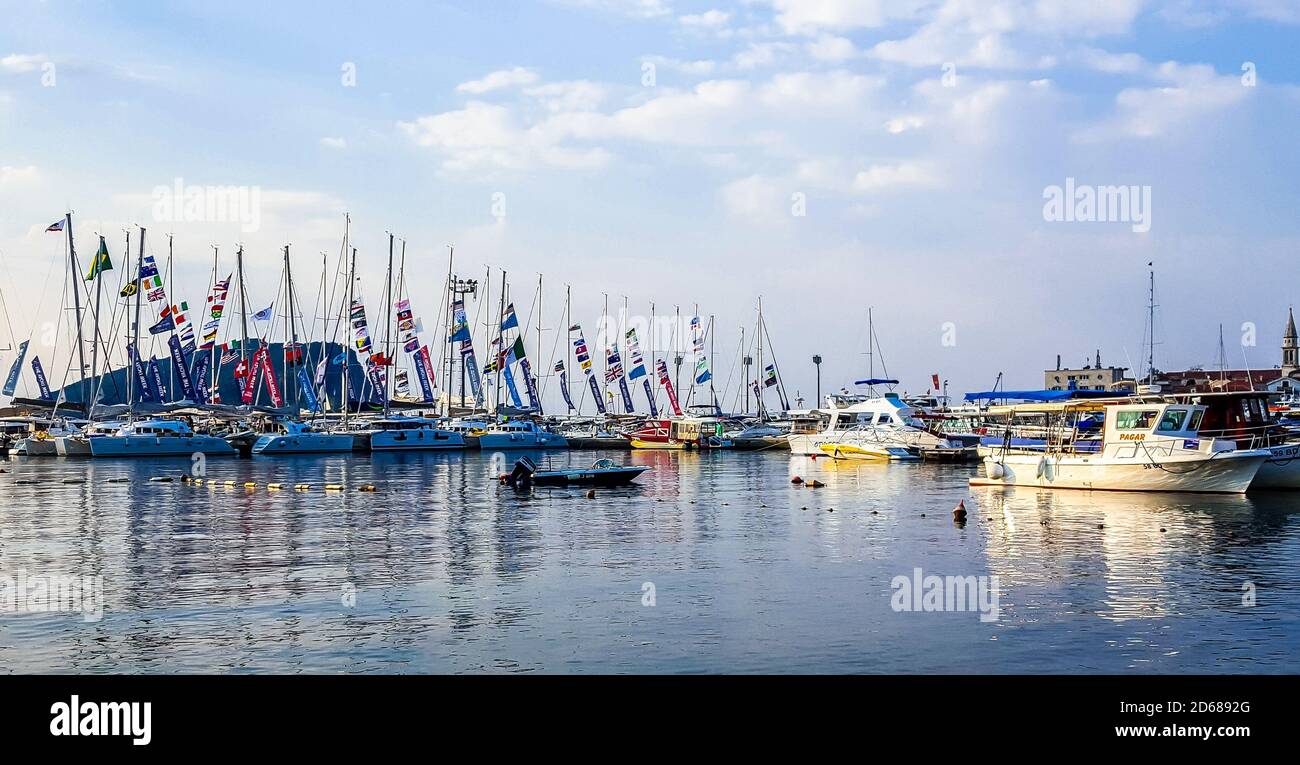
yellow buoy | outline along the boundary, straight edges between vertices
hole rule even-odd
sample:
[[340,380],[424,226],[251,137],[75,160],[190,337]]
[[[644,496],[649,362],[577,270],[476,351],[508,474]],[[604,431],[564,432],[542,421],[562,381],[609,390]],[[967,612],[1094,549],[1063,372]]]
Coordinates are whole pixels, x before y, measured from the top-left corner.
[[340,491],[344,490],[345,486],[338,484],[328,484],[324,487],[326,491]]
[[278,483],[269,483],[266,488],[270,491],[277,491],[282,488],[282,484]]
[[202,485],[204,484],[204,480],[202,479],[194,479],[193,483],[196,485]]
[[224,485],[228,487],[232,487],[236,485],[236,481],[232,480],[225,480]]
[[256,488],[257,486],[256,482],[245,482],[243,485],[245,488],[252,489]]
[[359,489],[360,492],[375,492],[377,488],[373,485],[368,484],[366,485],[362,485]]
[[310,489],[310,484],[302,483],[298,483],[300,484],[295,484],[294,489],[298,491],[306,491]]

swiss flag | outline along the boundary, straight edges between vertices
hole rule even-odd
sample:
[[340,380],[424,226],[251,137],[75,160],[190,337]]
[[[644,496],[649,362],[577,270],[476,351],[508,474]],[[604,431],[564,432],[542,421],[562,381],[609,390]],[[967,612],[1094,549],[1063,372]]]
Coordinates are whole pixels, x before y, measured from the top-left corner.
[[234,375],[236,379],[241,379],[247,376],[248,373],[246,360],[241,359],[234,369]]

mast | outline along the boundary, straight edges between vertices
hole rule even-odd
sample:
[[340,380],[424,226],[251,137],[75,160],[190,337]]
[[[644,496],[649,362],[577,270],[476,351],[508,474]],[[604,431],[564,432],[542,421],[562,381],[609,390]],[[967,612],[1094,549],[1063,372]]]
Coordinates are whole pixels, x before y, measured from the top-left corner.
[[[297,340],[295,324],[295,305],[290,256],[289,257],[290,247],[287,243],[284,247],[284,263],[286,279],[287,330],[290,349],[286,352],[296,354],[297,348]],[[293,392],[293,408],[296,413],[300,395],[299,386],[296,373],[293,377],[294,382],[290,388]],[[283,363],[282,367],[284,376],[289,378],[288,363]],[[305,358],[296,360],[295,366],[306,360]]]
[[[138,284],[135,294],[135,320],[133,324],[133,336],[132,345],[135,357],[132,361],[133,367],[128,375],[128,379],[131,386],[128,391],[128,423],[133,422],[134,410],[134,388],[140,356],[139,342],[139,324],[141,309],[141,299],[142,285]],[[143,265],[143,257],[146,231],[145,227],[140,227],[140,236],[137,275],[137,279]]]
[[[217,338],[214,333],[211,351],[209,375],[211,388],[207,397],[210,403],[213,397],[212,393],[214,390],[219,399],[219,391],[220,367],[219,362]],[[219,272],[219,249],[217,245],[212,245],[214,262],[213,273],[213,283],[216,283]],[[211,307],[208,307],[209,321],[211,320]]]
[[[714,332],[715,316],[710,314],[710,323],[708,328],[710,348],[709,357],[709,367],[711,373],[715,357],[715,341]],[[711,401],[715,411],[719,410],[714,383],[714,376],[710,373],[709,385]]]
[[[178,304],[170,301],[175,301],[173,257],[173,234],[168,233],[168,255],[167,264],[168,282],[167,291],[169,305],[174,306]],[[168,377],[169,383],[168,389],[172,392],[176,391],[174,362],[168,364],[169,373]],[[174,308],[172,311],[173,327],[170,334],[175,336],[177,328]],[[129,244],[128,246],[128,258],[129,256]]]
[[[567,384],[568,378],[572,373],[570,362],[572,358],[572,326],[571,285],[566,284],[566,350],[564,359],[566,371],[565,380],[565,397],[566,401],[571,400],[571,391]],[[576,411],[580,415],[580,409]]]
[[759,295],[758,302],[757,345],[757,381],[758,385],[755,391],[757,409],[761,419],[767,420],[765,404],[763,397],[766,382],[765,375],[765,368],[763,362],[763,324],[762,299]]
[[386,280],[387,278],[386,292],[387,298],[387,316],[385,324],[385,360],[389,368],[384,375],[384,397],[383,412],[386,419],[390,414],[390,393],[391,383],[395,370],[393,363],[392,349],[393,309],[394,298],[393,291],[393,271],[394,235],[388,231],[389,241],[389,247]]
[[[604,372],[603,381],[602,394],[607,402],[610,400],[608,390],[609,381],[608,364],[608,339],[603,337],[606,347],[602,348],[603,363],[602,368]],[[602,320],[602,334],[608,332],[608,293],[602,293],[604,298],[604,304]]]
[[[400,255],[398,271],[397,286],[396,291],[398,295],[402,294],[402,285],[404,281],[404,271],[406,240],[403,239]],[[397,365],[394,358],[392,365],[391,384],[392,395],[396,394],[396,385]],[[395,337],[401,337],[397,327],[398,322],[395,315],[393,322],[393,328]],[[391,310],[395,310],[396,306],[396,298],[389,302],[393,304]]]
[[70,210],[65,215],[70,272],[72,277],[74,302],[77,330],[77,352],[80,376],[80,383],[82,403],[86,410],[86,417],[91,418],[91,405],[87,397],[85,371],[83,330],[82,325],[82,313],[80,299],[80,284],[77,280],[79,276],[76,257],[73,234],[72,215]]
[[680,371],[682,363],[681,338],[680,305],[675,305],[674,350],[674,357],[675,373],[674,388],[680,393]]
[[[538,272],[537,300],[537,341],[536,358],[539,363],[543,348],[542,337],[543,328],[542,323],[543,291],[542,293],[543,274]],[[541,390],[540,379],[541,371],[537,369],[535,381],[531,386],[537,389],[537,414],[540,415],[544,413]],[[534,374],[534,369],[527,372],[530,376]],[[527,379],[524,384],[529,385]]]
[[344,358],[340,396],[343,406],[343,425],[346,430],[350,408],[349,391],[349,379],[350,357],[353,331],[351,320],[351,308],[354,298],[354,287],[356,260],[356,248],[353,246],[347,276],[348,282],[346,302],[344,306],[344,315],[348,318],[343,347],[343,354]]
[[[96,293],[94,315],[95,322],[92,343],[92,364],[91,368],[93,384],[92,400],[87,411],[89,416],[95,402],[98,398],[101,386],[98,374],[98,354],[100,335],[100,306],[102,290],[98,270],[95,270]],[[98,254],[96,254],[95,268],[98,269]],[[103,238],[101,235],[101,243]]]
[[247,314],[246,287],[243,266],[243,247],[241,243],[237,251],[237,272],[239,285],[241,330],[240,354],[241,362],[244,366],[245,373],[249,372],[246,364],[248,339]]
[[1150,331],[1149,342],[1148,369],[1148,385],[1154,385],[1154,347],[1155,343],[1154,336],[1155,331],[1154,320],[1154,312],[1155,308],[1154,297],[1154,273],[1153,262],[1149,262],[1149,314],[1148,319]]
[[500,394],[501,382],[504,375],[504,329],[503,329],[506,294],[506,271],[502,268],[502,281],[499,304],[498,333],[498,341],[496,345],[495,356],[496,379],[494,389],[494,401],[496,409],[500,410]]

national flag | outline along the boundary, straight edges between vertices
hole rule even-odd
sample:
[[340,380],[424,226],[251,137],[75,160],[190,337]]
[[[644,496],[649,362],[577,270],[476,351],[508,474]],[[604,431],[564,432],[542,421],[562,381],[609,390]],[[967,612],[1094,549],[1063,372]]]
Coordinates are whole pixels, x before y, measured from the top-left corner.
[[227,351],[221,355],[219,366],[224,366],[234,361],[239,358],[239,353],[232,351]]
[[581,328],[580,324],[574,324],[568,328],[568,332],[580,332]]
[[516,340],[509,352],[509,356],[512,362],[516,362],[525,358],[526,355],[522,338],[516,338]]
[[146,255],[142,261],[139,274],[139,288],[144,291],[149,302],[163,301],[166,297],[156,263],[152,255]]
[[500,324],[501,332],[512,328],[517,328],[519,325],[513,304],[512,302],[507,307],[505,316]]
[[126,284],[120,291],[120,297],[127,298],[135,295],[138,291],[138,284],[134,280]]
[[64,230],[66,219],[59,219],[58,221],[52,224],[45,229],[46,232],[60,232]]
[[932,377],[933,389],[937,391],[941,389],[940,380],[940,376],[937,374],[933,374]]
[[101,236],[98,250],[93,257],[90,269],[85,278],[86,281],[93,281],[101,272],[113,269],[104,237]]
[[766,365],[764,372],[764,387],[770,387],[776,385],[778,381],[776,371],[774,365]]
[[273,304],[262,310],[255,313],[252,317],[255,321],[266,321],[272,318],[273,312]]
[[554,372],[565,372],[565,364],[563,360],[561,360],[556,362],[554,369]]

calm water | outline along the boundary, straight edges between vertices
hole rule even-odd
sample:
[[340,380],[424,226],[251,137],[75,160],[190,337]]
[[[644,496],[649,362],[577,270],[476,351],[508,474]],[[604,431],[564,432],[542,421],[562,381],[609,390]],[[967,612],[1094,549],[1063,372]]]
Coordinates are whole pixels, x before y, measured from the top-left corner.
[[[968,488],[966,466],[809,463],[782,453],[617,453],[614,459],[653,466],[634,489],[515,494],[490,479],[497,469],[486,454],[448,454],[209,460],[210,478],[314,484],[309,494],[147,482],[150,476],[183,473],[189,461],[11,460],[0,477],[0,573],[103,575],[105,611],[97,623],[73,614],[0,613],[0,670],[10,672],[367,672],[372,673],[571,672],[1298,672],[1300,664],[1300,496],[1281,494],[1234,498]],[[891,609],[891,580],[920,567],[927,574],[999,577],[999,620],[983,623],[977,613],[908,613]],[[557,452],[544,458],[552,464],[590,465],[596,452]],[[963,497],[972,513],[965,528],[955,527],[949,511]],[[792,473],[827,484],[818,490],[791,486]],[[1255,585],[1256,605],[1242,605],[1245,582]],[[345,493],[324,493],[325,482],[347,483]],[[375,494],[354,491],[363,482],[379,485]]]

